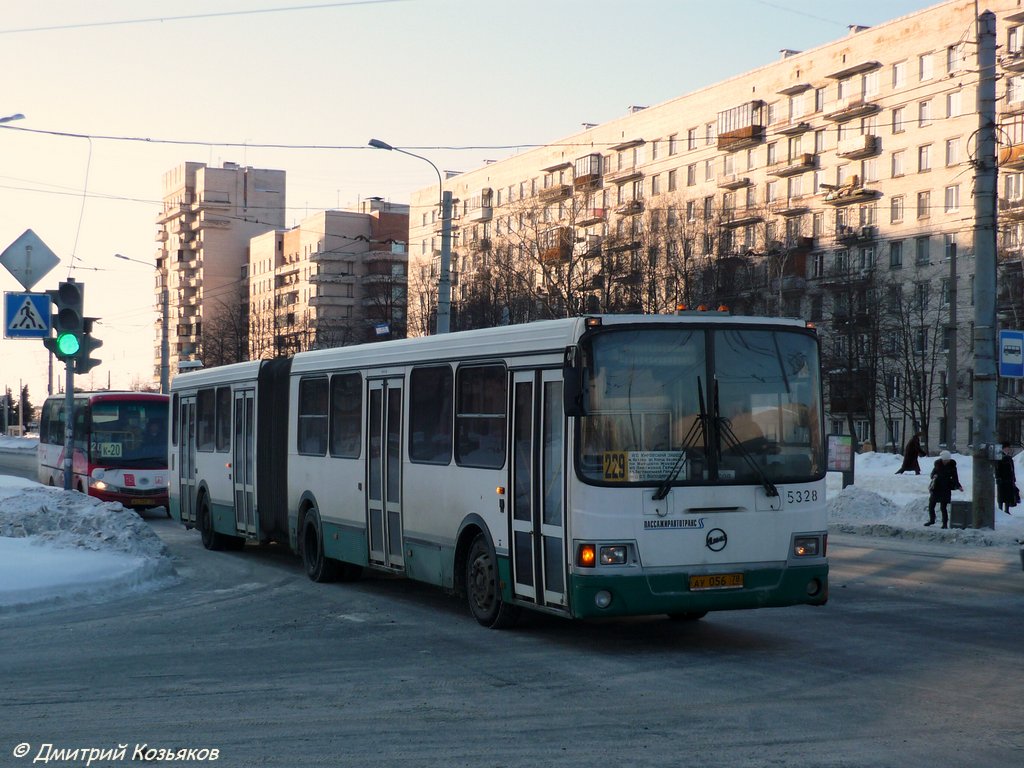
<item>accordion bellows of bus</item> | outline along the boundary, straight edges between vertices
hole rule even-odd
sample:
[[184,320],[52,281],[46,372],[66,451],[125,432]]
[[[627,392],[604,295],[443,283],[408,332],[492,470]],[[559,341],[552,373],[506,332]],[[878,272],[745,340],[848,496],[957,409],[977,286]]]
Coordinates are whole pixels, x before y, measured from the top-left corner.
[[475,618],[486,627],[509,626],[523,608],[574,618],[660,614],[683,620],[701,619],[708,611],[825,603],[829,594],[821,378],[817,333],[803,321],[698,312],[664,316],[598,315],[313,351],[180,374],[172,382],[170,501],[172,515],[199,532],[208,549],[241,547],[247,542],[278,541],[299,555],[310,579],[355,579],[367,568],[402,575],[464,595]]

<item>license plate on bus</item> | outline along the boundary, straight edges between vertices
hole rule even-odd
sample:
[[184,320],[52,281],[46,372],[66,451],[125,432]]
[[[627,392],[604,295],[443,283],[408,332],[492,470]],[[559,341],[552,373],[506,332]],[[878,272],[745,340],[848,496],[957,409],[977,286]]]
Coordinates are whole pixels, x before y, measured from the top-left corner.
[[725,574],[715,574],[695,575],[689,577],[689,587],[691,591],[726,589],[734,589],[743,587],[743,573],[727,573]]

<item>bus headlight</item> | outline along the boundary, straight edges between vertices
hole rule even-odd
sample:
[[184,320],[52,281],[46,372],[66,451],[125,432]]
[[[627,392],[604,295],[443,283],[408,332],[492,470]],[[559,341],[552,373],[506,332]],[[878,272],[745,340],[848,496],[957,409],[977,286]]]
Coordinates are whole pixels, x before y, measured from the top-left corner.
[[617,565],[626,563],[627,553],[627,547],[624,545],[614,545],[610,546],[600,546],[600,565]]
[[795,557],[816,557],[821,555],[822,551],[822,544],[820,536],[798,536],[794,538],[793,553]]
[[605,609],[609,607],[612,601],[612,596],[610,592],[606,590],[601,590],[596,593],[594,597],[595,606],[600,609]]
[[108,485],[105,481],[101,480],[94,479],[90,481],[90,486],[95,489],[100,491],[104,491],[108,489]]

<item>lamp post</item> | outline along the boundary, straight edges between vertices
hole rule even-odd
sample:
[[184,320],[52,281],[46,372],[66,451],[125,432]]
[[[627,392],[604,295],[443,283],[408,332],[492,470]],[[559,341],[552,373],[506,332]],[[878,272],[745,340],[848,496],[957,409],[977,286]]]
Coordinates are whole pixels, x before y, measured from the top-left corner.
[[161,279],[161,336],[160,357],[161,361],[160,376],[160,385],[161,393],[165,394],[169,393],[169,354],[168,331],[169,305],[169,292],[166,277],[157,265],[120,254],[114,254],[115,258],[133,262],[156,268]]
[[20,113],[16,113],[11,115],[0,117],[0,124],[12,122],[18,120],[25,119],[24,115]]
[[441,210],[442,231],[441,236],[441,259],[437,295],[437,310],[436,333],[441,335],[450,331],[450,302],[451,294],[450,271],[452,194],[449,190],[444,190],[442,176],[437,166],[427,158],[391,145],[378,139],[371,139],[368,143],[369,147],[402,153],[427,162],[436,172],[439,184],[439,203]]

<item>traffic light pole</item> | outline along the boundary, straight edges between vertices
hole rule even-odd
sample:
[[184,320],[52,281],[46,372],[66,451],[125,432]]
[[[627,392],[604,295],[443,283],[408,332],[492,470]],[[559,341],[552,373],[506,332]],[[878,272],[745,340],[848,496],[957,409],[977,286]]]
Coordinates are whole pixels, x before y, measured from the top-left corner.
[[66,371],[65,394],[65,405],[64,409],[65,417],[64,452],[63,470],[65,490],[71,490],[73,474],[74,424],[73,404],[74,396],[74,363],[71,359],[65,363]]

